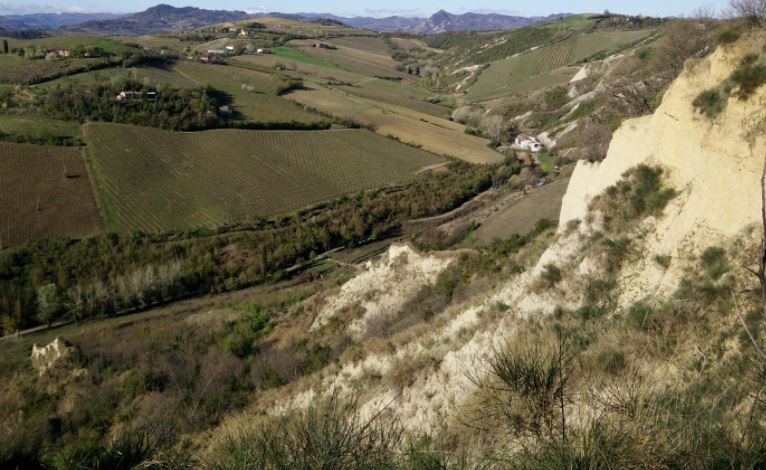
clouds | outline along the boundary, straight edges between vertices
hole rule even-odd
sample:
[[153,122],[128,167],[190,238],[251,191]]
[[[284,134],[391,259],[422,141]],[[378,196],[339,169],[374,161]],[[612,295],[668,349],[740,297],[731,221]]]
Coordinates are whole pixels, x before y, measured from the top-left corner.
[[421,9],[391,8],[386,8],[374,9],[368,8],[364,10],[364,14],[376,17],[381,16],[418,16],[424,13]]
[[248,8],[245,9],[246,13],[251,14],[260,14],[269,12],[269,9],[264,5],[259,5],[254,7]]

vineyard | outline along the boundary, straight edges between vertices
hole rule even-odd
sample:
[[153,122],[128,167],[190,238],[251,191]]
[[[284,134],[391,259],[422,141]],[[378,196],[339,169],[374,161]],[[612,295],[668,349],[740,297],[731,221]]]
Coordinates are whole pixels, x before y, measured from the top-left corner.
[[189,63],[179,63],[173,69],[176,73],[200,86],[208,85],[227,94],[233,98],[234,109],[240,113],[243,119],[260,122],[285,122],[318,123],[325,118],[308,112],[291,102],[276,95],[277,82],[275,78],[270,74],[233,66],[218,66]]
[[4,247],[17,245],[27,241],[62,236],[80,237],[101,231],[101,220],[80,149],[59,147],[1,143],[0,148],[0,245]]
[[407,181],[419,169],[442,162],[441,158],[363,130],[346,130],[311,132],[220,130],[197,133],[175,133],[140,127],[109,124],[90,124],[84,127],[94,179],[109,230],[159,231],[251,221],[258,217],[290,212],[337,196]]
[[469,89],[468,98],[474,100],[482,100],[514,93],[521,93],[546,87],[563,84],[569,81],[577,69],[572,66],[596,55],[614,53],[650,36],[655,30],[642,30],[599,32],[578,35],[529,52],[493,62],[489,68],[480,75],[476,83]]
[[3,60],[0,67],[0,82],[12,84],[33,84],[63,76],[78,73],[92,68],[98,66],[103,63],[103,59],[76,59],[56,60],[52,61],[48,60],[30,60],[13,57],[12,60]]

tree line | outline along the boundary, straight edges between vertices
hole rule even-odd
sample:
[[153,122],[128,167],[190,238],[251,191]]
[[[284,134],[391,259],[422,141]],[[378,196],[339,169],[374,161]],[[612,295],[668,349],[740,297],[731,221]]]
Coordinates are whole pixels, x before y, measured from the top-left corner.
[[60,320],[82,319],[122,313],[187,296],[242,288],[284,277],[288,268],[314,258],[318,254],[338,247],[359,245],[398,232],[404,220],[434,215],[454,208],[491,186],[495,168],[453,162],[447,172],[426,174],[400,189],[374,191],[340,199],[313,210],[279,218],[261,220],[249,226],[157,234],[105,234],[78,240],[60,238],[35,242],[0,253],[0,324],[4,333]]

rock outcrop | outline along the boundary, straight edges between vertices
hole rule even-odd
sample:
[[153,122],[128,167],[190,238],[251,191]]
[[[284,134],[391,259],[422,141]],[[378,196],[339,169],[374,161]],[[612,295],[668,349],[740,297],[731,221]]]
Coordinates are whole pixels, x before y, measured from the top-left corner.
[[53,368],[58,363],[70,357],[76,349],[58,336],[57,338],[47,345],[39,347],[36,343],[32,346],[32,352],[30,357],[33,368],[37,370],[40,377]]

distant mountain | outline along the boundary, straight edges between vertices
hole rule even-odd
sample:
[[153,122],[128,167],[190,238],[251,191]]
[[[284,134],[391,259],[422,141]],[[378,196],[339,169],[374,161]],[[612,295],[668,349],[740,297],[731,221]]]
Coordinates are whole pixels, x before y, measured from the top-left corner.
[[39,13],[41,14],[11,15],[0,16],[0,28],[10,30],[50,29],[74,25],[90,21],[109,20],[118,18],[122,15],[103,13],[86,14],[78,13]]
[[295,19],[311,20],[328,19],[344,23],[350,26],[382,32],[393,31],[409,31],[426,34],[430,34],[453,31],[488,30],[518,28],[541,22],[572,15],[567,13],[557,14],[544,17],[531,17],[511,16],[499,14],[486,14],[468,13],[457,15],[441,10],[428,18],[424,18],[393,16],[384,18],[364,17],[342,17],[331,14],[313,13],[299,13],[293,14],[273,13],[263,14],[259,16],[277,16]]
[[245,11],[206,10],[193,7],[187,7],[177,8],[170,5],[161,4],[141,12],[114,19],[98,21],[90,21],[74,26],[67,27],[66,31],[96,34],[115,34],[136,35],[149,34],[166,31],[177,31],[193,29],[222,22],[243,20],[251,17]]

